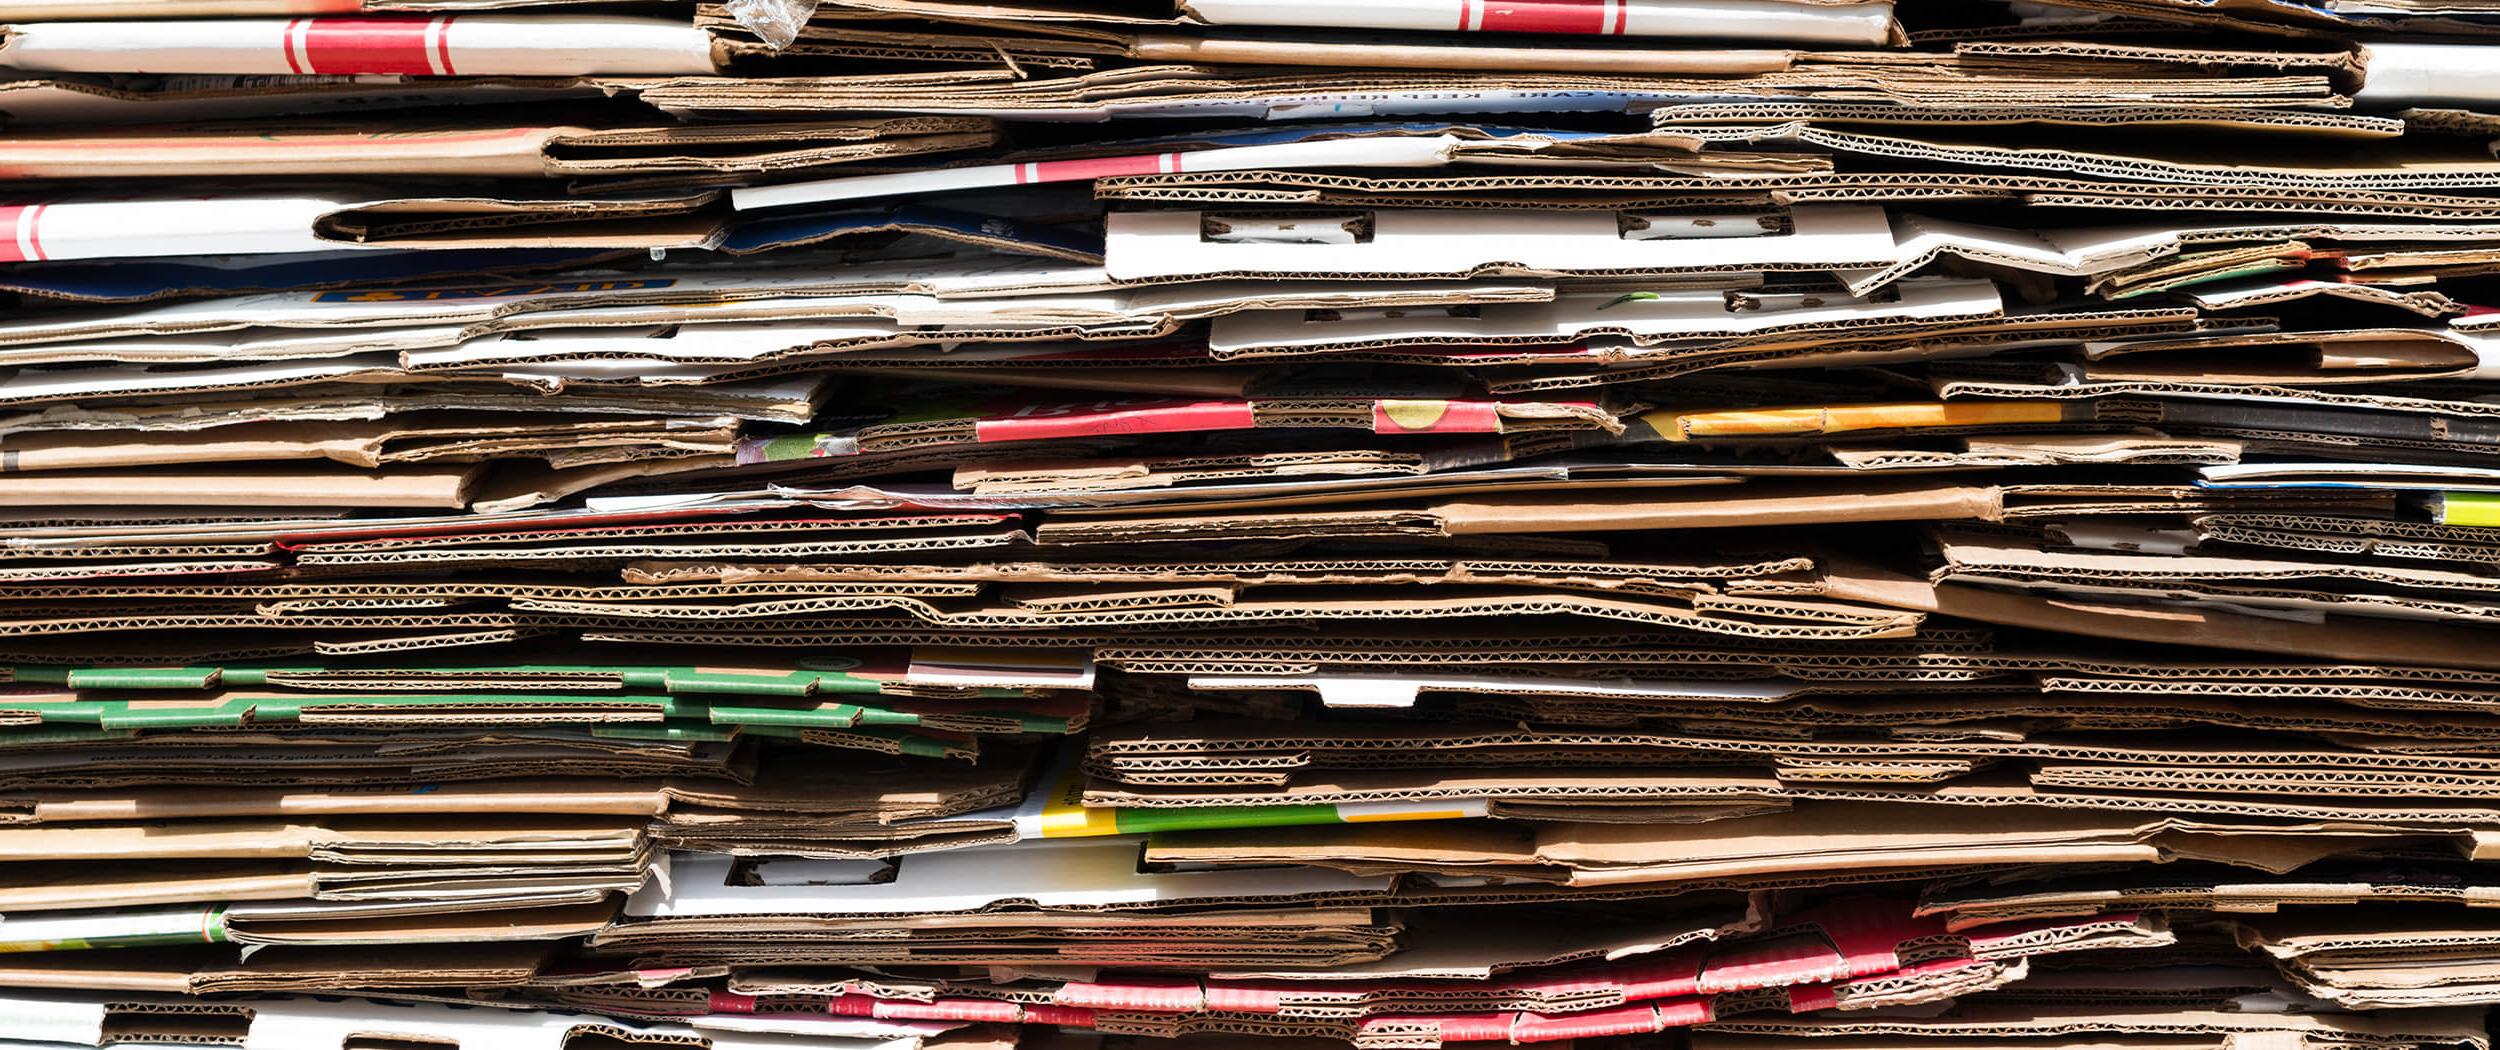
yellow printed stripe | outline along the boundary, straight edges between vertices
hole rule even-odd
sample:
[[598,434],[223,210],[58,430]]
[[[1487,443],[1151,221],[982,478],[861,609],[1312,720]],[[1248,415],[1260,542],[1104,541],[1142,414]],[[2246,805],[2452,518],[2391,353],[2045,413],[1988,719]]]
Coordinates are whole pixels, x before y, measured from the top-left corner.
[[1861,430],[2059,422],[2065,418],[2066,406],[2061,401],[2036,401],[1899,403],[1685,412],[1648,413],[1643,419],[1668,440],[1745,436],[1805,435]]
[[1341,807],[1338,818],[1345,823],[1359,823],[1462,819],[1475,815],[1463,810],[1406,810],[1367,812],[1349,812]]
[[1107,808],[1088,809],[1081,804],[1086,782],[1085,776],[1075,763],[1071,763],[1056,783],[1052,784],[1040,815],[1038,830],[1042,838],[1105,836],[1119,834],[1115,810]]

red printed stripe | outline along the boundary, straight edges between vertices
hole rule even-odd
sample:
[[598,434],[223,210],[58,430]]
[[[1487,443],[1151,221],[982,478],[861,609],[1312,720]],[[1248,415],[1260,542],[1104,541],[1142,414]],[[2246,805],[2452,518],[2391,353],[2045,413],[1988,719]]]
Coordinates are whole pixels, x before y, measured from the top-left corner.
[[1032,440],[1084,436],[1248,429],[1256,426],[1253,408],[1248,402],[1234,401],[1104,403],[1091,405],[1041,406],[1008,417],[977,420],[974,428],[977,442]]
[[48,204],[37,204],[27,208],[17,228],[17,236],[24,243],[26,255],[29,259],[41,261],[49,257],[43,245],[41,233],[41,218]]
[[1151,155],[1112,157],[1030,163],[1017,166],[1016,180],[1019,184],[1087,180],[1102,177],[1180,171],[1178,154]]
[[[449,31],[454,16],[444,16],[434,22],[429,31],[433,40],[433,51],[436,58],[437,72],[441,75],[455,75],[449,42]],[[1619,16],[1616,32],[1622,32]],[[1628,7],[1629,0],[1622,0]]]
[[1069,1027],[1093,1027],[1097,1020],[1097,1012],[1091,1009],[1045,1005],[1033,1005],[1025,1007],[1023,1017],[1024,1023]]
[[1626,0],[1484,0],[1481,21],[1471,28],[1489,32],[1507,32],[1599,35],[1623,32],[1624,17],[1619,10]]
[[426,75],[450,75],[454,72],[447,36],[452,17],[405,16],[337,19],[296,19],[288,25],[284,42],[289,69],[297,73],[340,75],[373,74]]
[[39,219],[45,204],[0,207],[0,262],[42,261],[45,257],[38,230]]

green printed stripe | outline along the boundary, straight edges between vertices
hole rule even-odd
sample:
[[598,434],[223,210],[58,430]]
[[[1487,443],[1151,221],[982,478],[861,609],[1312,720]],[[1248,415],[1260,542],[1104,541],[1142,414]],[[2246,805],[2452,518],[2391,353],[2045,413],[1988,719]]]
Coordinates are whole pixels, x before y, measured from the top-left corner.
[[1330,804],[1298,804],[1290,805],[1154,809],[1120,808],[1113,813],[1118,833],[1129,834],[1195,830],[1292,826],[1341,823],[1336,807]]

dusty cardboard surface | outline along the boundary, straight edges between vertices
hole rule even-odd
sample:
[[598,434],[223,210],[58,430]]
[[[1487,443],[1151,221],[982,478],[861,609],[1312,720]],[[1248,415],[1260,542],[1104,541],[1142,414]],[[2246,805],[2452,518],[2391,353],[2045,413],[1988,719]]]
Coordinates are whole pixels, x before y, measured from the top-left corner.
[[521,0],[37,0],[0,35],[0,491],[0,1031],[30,1047],[1023,1050],[1591,1047],[2488,1050],[2500,930],[2500,424],[2492,29],[2470,2],[1914,6],[1873,0],[1268,2],[845,0],[591,7]]

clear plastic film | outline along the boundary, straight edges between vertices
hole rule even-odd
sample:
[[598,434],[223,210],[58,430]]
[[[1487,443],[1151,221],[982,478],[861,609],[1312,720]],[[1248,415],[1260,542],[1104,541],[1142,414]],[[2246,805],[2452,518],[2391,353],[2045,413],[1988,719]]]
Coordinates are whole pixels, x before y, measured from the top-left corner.
[[740,24],[775,50],[786,48],[796,40],[802,28],[813,15],[817,0],[727,0],[723,9]]

